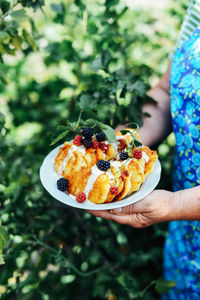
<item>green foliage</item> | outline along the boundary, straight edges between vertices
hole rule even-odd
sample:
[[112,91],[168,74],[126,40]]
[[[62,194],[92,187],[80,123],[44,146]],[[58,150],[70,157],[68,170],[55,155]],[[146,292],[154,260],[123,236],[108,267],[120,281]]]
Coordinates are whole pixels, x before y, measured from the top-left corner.
[[[111,299],[115,297],[120,300],[142,297],[149,300],[158,298],[160,292],[164,292],[174,284],[161,280],[163,240],[166,234],[166,226],[162,224],[138,231],[138,230],[96,218],[86,213],[63,205],[51,197],[42,187],[39,178],[39,169],[44,158],[50,150],[51,133],[55,131],[55,143],[71,136],[83,126],[99,125],[109,138],[113,138],[113,128],[121,122],[142,124],[141,105],[152,100],[145,93],[154,80],[166,69],[168,53],[172,47],[184,11],[180,3],[169,2],[169,7],[160,11],[143,10],[137,5],[132,9],[126,6],[124,2],[116,0],[94,1],[50,1],[32,0],[14,1],[0,0],[0,109],[2,113],[0,117],[0,186],[1,222],[8,234],[9,240],[5,246],[5,233],[3,229],[4,256],[5,264],[1,270],[0,276],[2,299],[45,299]],[[170,189],[170,179],[173,144],[173,139],[171,135],[158,149],[164,171],[160,187]],[[174,6],[178,12],[178,17],[174,15]],[[156,18],[161,15],[161,20]]]
[[3,226],[1,224],[0,227],[0,265],[3,264],[4,264],[3,255],[2,257],[3,252],[3,248],[6,246],[7,242],[7,234]]

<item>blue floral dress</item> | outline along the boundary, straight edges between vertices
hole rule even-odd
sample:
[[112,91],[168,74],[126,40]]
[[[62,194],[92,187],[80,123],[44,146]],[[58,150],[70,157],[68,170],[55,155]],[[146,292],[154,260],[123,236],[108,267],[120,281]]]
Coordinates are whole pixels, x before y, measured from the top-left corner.
[[[174,166],[173,187],[175,191],[194,187],[200,184],[200,31],[198,28],[176,51],[172,64],[170,82],[171,107],[171,111],[173,123],[173,128],[176,140],[176,146]],[[164,254],[164,274],[166,279],[176,281],[176,286],[163,296],[163,299],[178,300],[193,300],[200,299],[200,221],[177,221],[169,223],[169,233],[165,243]]]

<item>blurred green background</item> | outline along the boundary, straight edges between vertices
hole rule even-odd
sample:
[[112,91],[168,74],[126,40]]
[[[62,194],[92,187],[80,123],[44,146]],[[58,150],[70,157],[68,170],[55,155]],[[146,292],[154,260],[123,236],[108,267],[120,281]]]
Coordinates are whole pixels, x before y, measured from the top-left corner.
[[[16,1],[0,0],[0,184],[1,222],[8,234],[8,241],[4,251],[4,263],[0,267],[0,297],[7,300],[98,299],[160,299],[160,294],[164,292],[171,286],[170,282],[162,281],[162,255],[164,239],[167,233],[167,224],[160,224],[144,229],[138,230],[96,218],[80,210],[68,207],[53,199],[43,188],[39,179],[39,168],[44,158],[50,150],[51,137],[57,126],[76,121],[81,110],[83,110],[83,119],[95,118],[114,127],[127,118],[142,124],[141,106],[149,99],[145,95],[148,88],[156,83],[167,67],[169,54],[173,49],[188,2],[183,4],[180,0],[151,1],[143,0],[132,1],[102,0],[92,1],[76,0],[56,1],[30,0]],[[158,148],[163,170],[159,188],[171,189],[171,176],[173,160],[174,137],[172,133]]]

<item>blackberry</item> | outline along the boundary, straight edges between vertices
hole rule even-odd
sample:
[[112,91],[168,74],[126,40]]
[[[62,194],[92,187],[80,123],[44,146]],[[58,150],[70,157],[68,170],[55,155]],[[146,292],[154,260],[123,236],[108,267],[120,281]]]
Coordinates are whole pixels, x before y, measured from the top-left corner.
[[68,180],[64,178],[59,178],[61,179],[57,180],[57,187],[59,190],[64,192],[65,191],[68,189],[69,184]]
[[98,169],[102,171],[107,171],[108,168],[109,170],[110,166],[110,161],[99,160],[96,165],[97,165]]
[[100,132],[96,134],[96,138],[98,142],[101,142],[105,140],[106,138],[105,134],[102,132]]
[[85,147],[85,148],[89,148],[93,147],[93,143],[91,139],[89,139],[83,138],[82,143]]
[[128,153],[124,151],[122,151],[119,156],[120,160],[127,160],[129,157]]
[[89,127],[85,127],[84,129],[83,127],[82,134],[85,138],[89,140],[89,138],[90,140],[93,135],[93,129]]

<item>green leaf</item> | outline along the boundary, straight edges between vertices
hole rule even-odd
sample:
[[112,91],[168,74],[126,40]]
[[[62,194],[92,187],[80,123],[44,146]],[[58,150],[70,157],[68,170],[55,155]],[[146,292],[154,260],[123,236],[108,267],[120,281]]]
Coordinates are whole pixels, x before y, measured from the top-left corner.
[[50,146],[54,145],[59,141],[65,137],[67,136],[68,133],[69,135],[69,129],[67,129],[64,131],[55,138],[54,137],[50,145]]
[[103,68],[102,67],[101,57],[100,56],[94,60],[89,68],[90,69],[95,72],[99,72],[98,71]]
[[102,53],[101,58],[102,63],[102,67],[105,69],[107,69],[110,62],[112,58],[110,52],[108,50],[104,50]]
[[5,262],[3,258],[3,256],[0,252],[0,265],[3,265]]
[[89,127],[95,127],[93,126],[97,125],[97,121],[93,119],[88,119],[86,120],[81,120],[80,122],[80,126],[81,126],[84,127],[82,126]]
[[138,124],[133,122],[126,124],[131,127],[133,129],[138,130],[139,128]]
[[10,5],[9,1],[3,0],[1,0],[0,3],[0,8],[2,11],[4,15],[9,9],[10,7]]
[[3,252],[3,248],[5,247],[7,243],[8,237],[7,233],[2,225],[0,225],[0,265],[4,263],[3,256],[2,257]]
[[18,9],[20,10],[15,10],[10,12],[10,15],[13,19],[14,20],[18,23],[21,23],[25,21],[26,19],[27,21],[28,16],[25,11],[24,9]]
[[38,50],[37,49],[37,47],[36,43],[29,33],[24,27],[23,30],[23,36],[26,42],[31,46],[34,51]]
[[5,84],[9,84],[10,80],[4,72],[0,69],[0,81],[1,81]]
[[53,11],[55,11],[57,13],[63,13],[64,9],[64,7],[63,3],[51,3],[51,7]]
[[114,129],[108,125],[98,122],[98,125],[105,134],[108,141],[109,142],[111,143],[115,141],[116,138]]
[[157,281],[156,280],[155,290],[160,294],[166,293],[168,290],[176,286],[176,282],[162,279],[161,279]]
[[131,278],[125,274],[123,274],[117,277],[117,279],[118,283],[128,292],[131,294],[131,299],[135,299],[139,297],[140,296],[140,292],[135,290],[134,283],[134,279]]
[[97,33],[98,29],[98,28],[95,21],[91,20],[89,20],[87,24],[87,30],[89,34],[93,34]]
[[124,135],[128,133],[130,131],[124,130],[119,131],[123,134],[121,135]]
[[134,138],[134,143],[135,147],[143,146],[142,145],[142,144],[138,139]]

